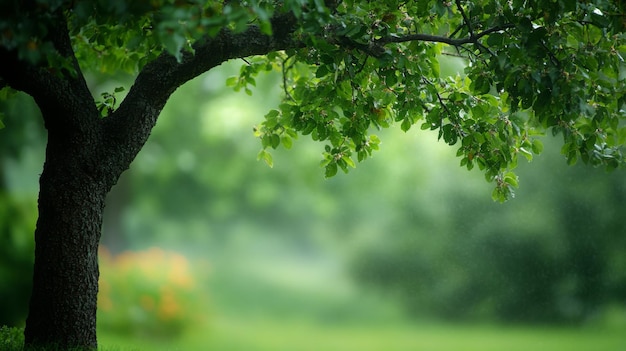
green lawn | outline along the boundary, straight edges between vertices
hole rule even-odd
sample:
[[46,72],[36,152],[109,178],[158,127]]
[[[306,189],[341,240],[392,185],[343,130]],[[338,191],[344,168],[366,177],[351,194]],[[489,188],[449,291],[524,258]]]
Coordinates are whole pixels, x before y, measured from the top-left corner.
[[619,330],[606,330],[589,328],[521,327],[420,325],[400,324],[378,325],[321,325],[308,322],[295,322],[291,320],[281,324],[274,321],[223,321],[214,324],[209,330],[195,332],[180,339],[178,343],[172,344],[151,340],[126,340],[102,334],[99,341],[102,346],[117,345],[129,349],[163,351],[184,351],[207,350],[232,351],[370,351],[418,350],[429,351],[605,351],[626,351],[626,334]]

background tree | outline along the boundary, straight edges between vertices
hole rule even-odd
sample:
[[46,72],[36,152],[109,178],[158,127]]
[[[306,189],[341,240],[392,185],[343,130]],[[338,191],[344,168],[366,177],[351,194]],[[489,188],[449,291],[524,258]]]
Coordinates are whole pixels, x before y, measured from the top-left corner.
[[[455,2],[427,1],[406,2],[306,1],[187,2],[61,1],[8,1],[0,5],[1,54],[5,63],[0,68],[0,85],[31,94],[40,108],[48,135],[46,158],[40,184],[33,289],[25,334],[27,345],[52,343],[88,348],[96,347],[95,318],[98,273],[97,253],[105,196],[141,149],[168,98],[180,85],[229,59],[265,55],[248,59],[239,78],[227,82],[239,90],[255,84],[254,75],[263,70],[281,69],[285,99],[278,109],[270,111],[256,132],[264,147],[258,156],[271,165],[272,159],[266,148],[289,147],[297,134],[304,134],[326,143],[322,164],[328,177],[354,166],[379,147],[379,139],[369,131],[398,122],[404,131],[419,122],[422,129],[434,129],[447,144],[457,144],[462,165],[470,169],[477,165],[495,185],[494,199],[505,201],[519,181],[514,173],[519,153],[529,159],[544,147],[534,136],[549,130],[564,137],[562,150],[571,164],[578,160],[615,169],[622,163],[626,130],[623,126],[623,17],[614,2],[524,1]],[[119,88],[102,96],[103,100],[96,103],[82,73],[87,68],[112,72],[122,69],[139,72],[124,99]],[[465,79],[440,78],[438,58],[443,55],[457,55],[469,61]]]

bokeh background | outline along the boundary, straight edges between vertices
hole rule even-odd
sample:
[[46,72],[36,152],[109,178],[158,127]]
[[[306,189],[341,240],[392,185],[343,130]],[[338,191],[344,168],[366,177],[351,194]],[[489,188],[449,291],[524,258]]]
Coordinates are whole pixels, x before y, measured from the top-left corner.
[[[520,187],[515,198],[502,205],[491,201],[491,187],[478,171],[469,172],[459,166],[455,148],[437,142],[435,134],[415,128],[405,133],[396,128],[377,132],[382,140],[381,151],[348,174],[324,180],[319,163],[323,146],[300,137],[291,150],[275,150],[273,169],[256,159],[261,144],[253,135],[253,126],[281,100],[280,76],[273,72],[259,78],[252,95],[233,92],[223,83],[246,63],[240,60],[227,63],[180,88],[169,101],[147,145],[110,194],[107,205],[100,254],[101,270],[98,321],[100,345],[132,350],[564,350],[626,351],[626,178],[623,170],[611,173],[578,165],[570,168],[559,154],[558,138],[545,137],[546,151],[530,163],[519,162]],[[0,325],[23,326],[30,288],[38,179],[44,161],[45,135],[37,109],[27,96],[0,102],[7,128],[0,130]],[[96,98],[121,86],[128,88],[131,80],[125,76],[104,79],[94,74],[90,79]]]

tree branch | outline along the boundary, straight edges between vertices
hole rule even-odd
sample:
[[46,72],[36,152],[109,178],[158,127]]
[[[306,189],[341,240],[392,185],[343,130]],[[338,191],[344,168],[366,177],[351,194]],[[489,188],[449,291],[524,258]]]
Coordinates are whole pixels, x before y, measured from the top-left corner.
[[472,36],[458,39],[442,36],[426,34],[412,34],[404,36],[391,36],[380,38],[374,41],[375,44],[384,45],[390,43],[400,43],[414,41],[439,42],[455,46],[460,46],[466,44],[477,43],[478,40],[485,36],[495,32],[502,31],[515,27],[515,24],[504,24],[506,25],[495,26]]
[[474,36],[473,27],[462,6],[460,0],[456,0],[455,2],[458,10],[462,16],[465,23],[468,29],[469,35],[470,33],[470,38],[474,38]]
[[302,46],[299,42],[293,40],[292,35],[295,30],[296,18],[290,13],[278,15],[271,19],[273,35],[269,36],[261,32],[260,28],[254,25],[242,32],[235,33],[228,29],[223,29],[215,36],[199,41],[193,45],[194,53],[184,52],[180,63],[173,56],[165,52],[144,67],[138,75],[128,94],[117,110],[104,120],[106,137],[108,141],[108,147],[116,149],[112,154],[126,161],[121,163],[127,168],[146,141],[157,120],[161,110],[173,92],[184,83],[217,66],[231,59],[266,54],[270,52]]

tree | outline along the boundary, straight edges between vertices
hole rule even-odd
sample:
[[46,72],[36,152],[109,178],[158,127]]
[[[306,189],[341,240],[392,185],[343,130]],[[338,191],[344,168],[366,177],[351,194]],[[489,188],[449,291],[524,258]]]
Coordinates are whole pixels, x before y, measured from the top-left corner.
[[[626,130],[623,126],[625,25],[621,1],[512,0],[503,1],[399,1],[273,0],[224,1],[176,0],[128,1],[8,0],[0,4],[0,86],[32,95],[40,110],[48,135],[46,159],[40,180],[33,288],[25,333],[26,345],[56,344],[63,347],[96,348],[95,318],[98,277],[97,254],[105,196],[144,145],[167,99],[180,85],[230,59],[245,58],[240,76],[226,82],[236,89],[246,90],[260,71],[276,69],[283,71],[284,102],[268,113],[255,131],[263,147],[258,157],[272,165],[270,149],[283,145],[288,148],[299,133],[325,143],[322,164],[328,177],[355,166],[378,149],[380,141],[371,131],[398,123],[405,132],[414,125],[438,131],[440,140],[457,147],[462,166],[471,169],[477,165],[495,185],[494,199],[505,201],[519,182],[513,171],[520,154],[529,159],[543,148],[537,137],[548,130],[563,137],[563,152],[571,164],[580,159],[589,164],[616,168],[622,164]],[[122,100],[120,88],[94,100],[83,72],[97,69],[111,74],[121,70],[136,72],[135,82]],[[439,77],[439,56],[456,55],[467,61],[465,76],[453,79]]]

